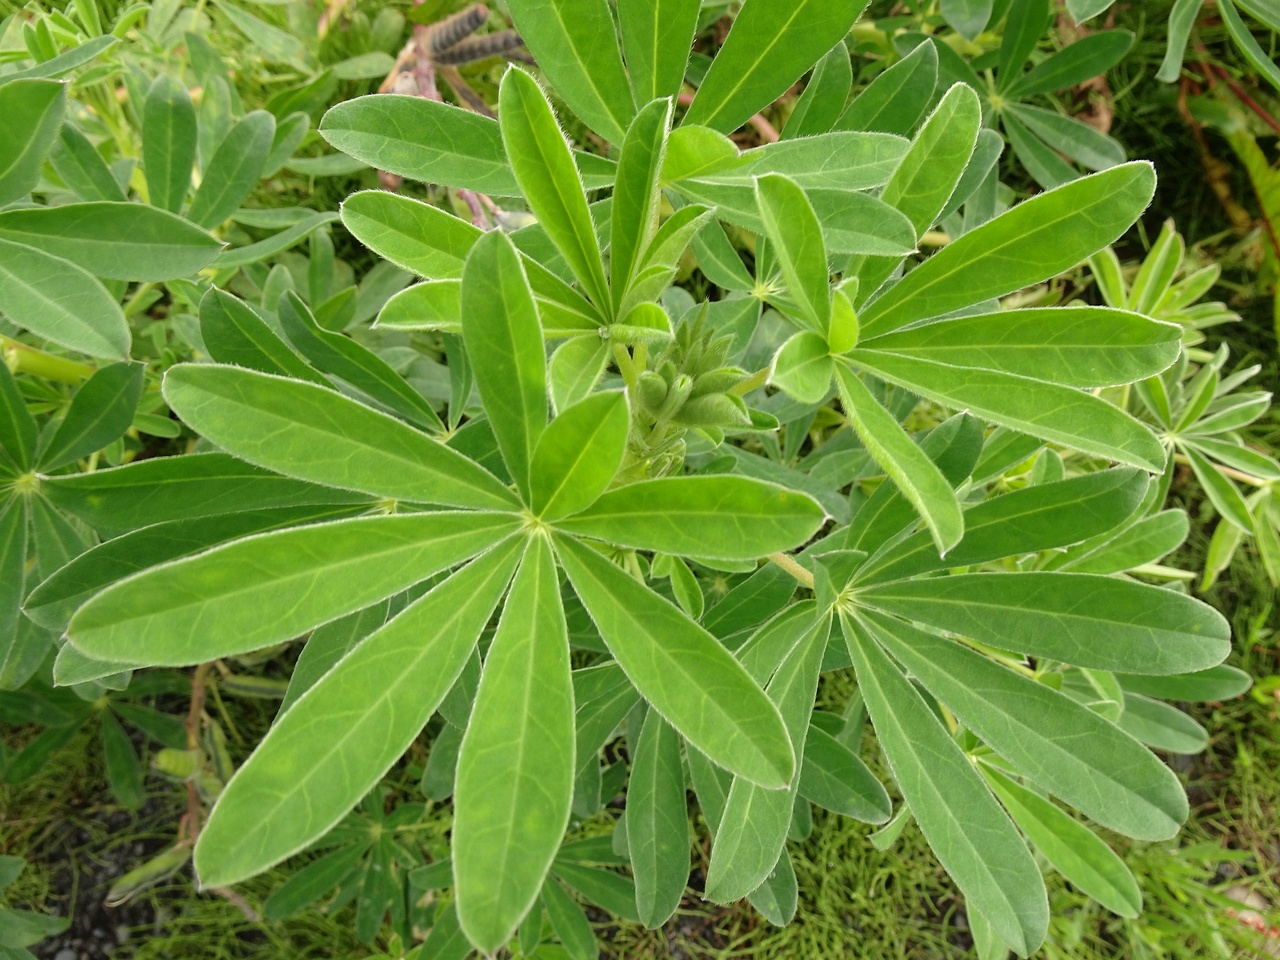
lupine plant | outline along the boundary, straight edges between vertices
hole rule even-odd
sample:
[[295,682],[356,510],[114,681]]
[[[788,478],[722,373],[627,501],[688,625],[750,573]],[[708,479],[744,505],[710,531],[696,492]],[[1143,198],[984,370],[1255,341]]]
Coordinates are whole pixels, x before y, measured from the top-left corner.
[[[1141,216],[1156,186],[1151,165],[1127,162],[1062,184],[997,214],[989,175],[999,151],[978,93],[964,81],[935,90],[936,52],[912,54],[846,105],[839,64],[858,6],[832,0],[747,0],[710,66],[688,57],[702,7],[696,0],[618,0],[617,21],[605,0],[510,0],[511,14],[546,83],[518,65],[502,74],[494,119],[438,100],[382,93],[338,104],[319,126],[332,146],[379,170],[524,206],[536,223],[488,232],[412,196],[358,191],[342,205],[341,222],[359,242],[419,280],[385,301],[371,330],[335,297],[333,245],[312,241],[304,291],[287,270],[252,266],[322,227],[331,214],[305,216],[273,240],[221,252],[208,230],[274,219],[238,212],[273,149],[271,115],[231,125],[192,192],[199,125],[179,83],[162,78],[144,93],[141,202],[96,201],[165,226],[152,257],[163,264],[189,244],[206,259],[176,267],[193,360],[165,365],[161,399],[195,442],[191,452],[100,469],[75,423],[76,402],[41,441],[22,394],[3,381],[8,530],[46,500],[104,539],[6,594],[7,608],[60,639],[51,680],[90,692],[144,668],[205,665],[305,641],[273,727],[235,774],[202,793],[215,801],[193,852],[205,888],[233,886],[306,849],[327,849],[267,903],[276,916],[336,887],[335,903],[359,896],[362,935],[389,913],[398,933],[430,928],[426,950],[538,953],[551,935],[575,958],[596,955],[590,925],[570,889],[615,914],[658,927],[675,914],[690,878],[689,786],[713,840],[702,895],[720,904],[746,899],[772,923],[788,923],[797,903],[787,838],[817,807],[879,825],[886,845],[913,820],[966,898],[970,926],[988,956],[1036,951],[1048,927],[1045,863],[1116,914],[1137,915],[1142,894],[1123,862],[1081,818],[1141,841],[1173,838],[1189,809],[1177,776],[1143,745],[1195,750],[1203,739],[1161,701],[1238,694],[1224,618],[1186,593],[1147,583],[1153,548],[1128,548],[1164,500],[1167,454],[1159,436],[1102,391],[1177,375],[1184,329],[1133,304],[1003,308],[1000,299],[1065,272],[1113,243]],[[454,803],[448,855],[428,859],[391,835],[420,809],[386,812],[378,783],[416,741],[429,745],[422,792]],[[82,323],[49,332],[11,278],[0,307],[16,323],[97,357],[127,352],[116,310],[66,309]],[[46,228],[41,241],[0,240],[31,258],[57,259],[106,305],[102,276],[146,282],[80,235]],[[59,128],[62,85],[1,79],[36,105],[12,200],[49,197],[36,180]],[[749,146],[728,137],[817,64],[800,116],[777,143]],[[59,206],[31,201],[0,212],[13,223],[80,223]],[[841,714],[815,709],[820,683],[843,672],[857,688]],[[608,837],[570,833],[619,797],[624,814]],[[899,804],[861,758],[868,720]],[[569,118],[610,148],[568,142]],[[424,356],[440,379],[427,391],[412,373]],[[674,284],[698,269],[702,303]],[[256,161],[215,177],[223,153]],[[101,349],[61,333],[65,328],[108,338]],[[26,571],[25,544],[4,562]]]

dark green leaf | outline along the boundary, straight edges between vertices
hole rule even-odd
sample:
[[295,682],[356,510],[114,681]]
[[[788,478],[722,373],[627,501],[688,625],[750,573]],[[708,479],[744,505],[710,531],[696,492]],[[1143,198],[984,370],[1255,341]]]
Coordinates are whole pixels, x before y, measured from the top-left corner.
[[[1189,597],[1146,584],[1089,574],[1024,572],[1020,573],[979,573],[878,585],[859,591],[860,600],[879,609],[1006,649],[1086,667],[1154,675],[1188,672],[1217,665],[1229,651],[1230,626],[1214,609]],[[1096,643],[1097,636],[1107,636],[1107,645]]]
[[142,158],[150,204],[175,213],[181,211],[190,182],[197,141],[197,125],[195,111],[186,88],[162,73],[152,83],[143,105]]

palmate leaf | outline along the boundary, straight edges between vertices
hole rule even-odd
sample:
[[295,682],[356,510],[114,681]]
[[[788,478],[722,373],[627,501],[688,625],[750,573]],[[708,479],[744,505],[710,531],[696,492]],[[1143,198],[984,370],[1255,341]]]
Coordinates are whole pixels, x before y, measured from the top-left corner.
[[779,789],[788,784],[797,763],[784,725],[776,707],[720,642],[669,602],[656,595],[590,547],[566,537],[556,537],[556,550],[571,582],[612,653],[633,684],[657,711],[693,745],[726,769],[766,788]]
[[362,641],[287,711],[225,788],[203,830],[195,854],[196,870],[205,886],[224,886],[250,877],[308,845],[344,817],[407,748],[453,684],[506,587],[518,559],[521,541],[513,539],[498,545],[431,590],[380,629]]
[[536,899],[562,839],[570,812],[575,764],[574,707],[567,632],[553,553],[545,536],[530,539],[484,664],[476,699],[459,753],[453,833],[453,857],[460,925],[474,945],[491,953],[508,940]]
[[841,623],[870,717],[894,778],[932,850],[965,895],[967,902],[987,919],[1005,942],[1023,957],[1037,949],[1044,937],[1049,919],[1046,891],[1038,869],[1026,846],[969,761],[925,701],[854,617],[841,615]]
[[155,567],[115,584],[89,601],[72,618],[68,634],[81,652],[106,661],[130,662],[142,658],[155,665],[185,665],[258,649],[294,637],[321,624],[385,598],[481,552],[518,529],[519,520],[513,515],[477,512],[420,514],[359,518],[257,535],[214,548],[206,553]]

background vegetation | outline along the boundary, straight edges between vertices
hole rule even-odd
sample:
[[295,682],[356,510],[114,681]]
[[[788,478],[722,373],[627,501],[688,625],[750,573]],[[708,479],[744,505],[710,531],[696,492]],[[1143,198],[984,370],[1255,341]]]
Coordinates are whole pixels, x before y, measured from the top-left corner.
[[[34,723],[17,694],[4,694],[0,847],[28,864],[2,893],[7,906],[67,918],[70,924],[31,949],[39,957],[179,958],[400,956],[406,946],[387,927],[361,938],[358,902],[263,921],[264,903],[293,872],[283,868],[247,883],[234,896],[197,891],[185,863],[153,861],[169,850],[192,793],[174,757],[160,754],[161,742],[132,730],[128,735],[148,764],[138,797],[121,799],[121,776],[99,745],[110,714],[107,694],[72,730]],[[1175,843],[1144,845],[1109,837],[1139,879],[1146,898],[1141,918],[1120,919],[1051,877],[1053,922],[1043,956],[1055,958],[1240,957],[1280,955],[1280,631],[1275,572],[1250,541],[1225,560],[1213,534],[1223,522],[1188,467],[1175,474],[1170,496],[1193,519],[1190,537],[1162,565],[1204,576],[1203,596],[1230,618],[1236,638],[1231,661],[1255,678],[1252,691],[1234,700],[1187,707],[1211,735],[1203,753],[1169,756],[1190,791],[1193,819]],[[1274,286],[1280,271],[1280,168],[1275,163],[1280,99],[1233,42],[1212,3],[1199,13],[1184,68],[1172,84],[1156,79],[1168,43],[1170,3],[1121,1],[1104,16],[1136,36],[1131,52],[1106,74],[1059,96],[1063,106],[1157,166],[1160,183],[1153,207],[1116,251],[1131,268],[1147,254],[1163,222],[1171,219],[1185,238],[1187,268],[1216,263],[1223,271],[1212,293],[1241,319],[1207,329],[1205,347],[1229,346],[1229,371],[1260,364],[1255,382],[1268,390],[1280,383]],[[949,958],[974,955],[962,903],[913,824],[881,851],[864,824],[818,813],[811,834],[792,843],[801,894],[797,918],[788,928],[773,928],[745,904],[725,910],[691,896],[660,932],[592,914],[606,953],[619,957]],[[147,13],[147,24],[170,17],[160,36],[139,24],[121,31],[131,69],[145,74],[186,69],[196,99],[212,95],[200,82],[199,57],[221,58],[247,111],[285,99],[315,122],[330,104],[377,89],[413,25],[434,23],[463,5],[445,0],[413,6],[354,0],[265,3],[250,8],[272,31],[248,33],[224,4],[162,0]],[[289,163],[259,184],[245,206],[330,211],[354,189],[378,185],[376,172],[332,154],[312,131]],[[230,761],[240,762],[269,726],[292,658],[236,664],[236,674],[212,686],[205,708],[220,724]],[[848,40],[857,83],[867,83],[884,64],[883,37],[910,21],[946,34],[965,57],[976,58],[999,43],[998,31],[965,43],[936,16],[938,3],[873,3]],[[375,259],[336,224],[326,237],[275,257],[305,287],[309,259],[328,255],[373,298]],[[417,818],[390,828],[366,816],[360,829],[391,830],[408,845],[444,851],[450,807],[426,799]],[[92,0],[17,9],[0,39],[0,59],[25,60],[24,24],[49,23],[52,12],[80,25]],[[161,674],[147,695],[129,697],[181,722],[190,708],[189,677]],[[418,803],[428,757],[417,748],[383,787]],[[459,67],[473,92],[493,103],[503,61],[489,56]],[[1097,296],[1091,272],[1082,268],[1025,297]],[[747,138],[782,129],[804,90],[801,83],[764,113]],[[1274,408],[1249,428],[1247,439],[1258,450],[1280,451],[1280,414]],[[708,1],[698,45],[713,50],[732,5]],[[1016,156],[1006,156],[1000,179],[1022,193],[1038,188]],[[1045,52],[1070,42],[1077,30],[1065,13],[1039,45]],[[120,0],[100,0],[96,10],[104,23],[128,22],[129,8]],[[116,455],[163,449],[166,438],[135,436]],[[156,333],[156,352],[182,353],[182,341]],[[849,691],[822,689],[819,697],[842,705]],[[123,118],[105,103],[100,118],[109,128]],[[1273,53],[1277,37],[1257,29],[1262,46]],[[613,810],[582,830],[602,832]],[[702,276],[691,272],[683,281],[697,292]],[[127,147],[127,128],[109,130]],[[253,238],[252,223],[232,227]]]

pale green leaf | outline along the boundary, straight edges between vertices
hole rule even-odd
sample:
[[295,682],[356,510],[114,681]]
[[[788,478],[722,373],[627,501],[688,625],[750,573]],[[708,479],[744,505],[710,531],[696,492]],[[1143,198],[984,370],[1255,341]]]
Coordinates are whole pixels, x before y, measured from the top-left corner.
[[194,857],[198,874],[206,886],[228,886],[264,870],[322,836],[354,807],[411,743],[451,687],[505,589],[519,554],[520,541],[514,539],[493,549],[447,579],[360,643],[282,715],[223,792],[202,832]]
[[575,764],[574,709],[567,634],[554,558],[547,539],[539,536],[529,542],[486,658],[476,699],[459,753],[452,840],[459,920],[470,941],[491,953],[508,940],[537,898],[568,824]]

